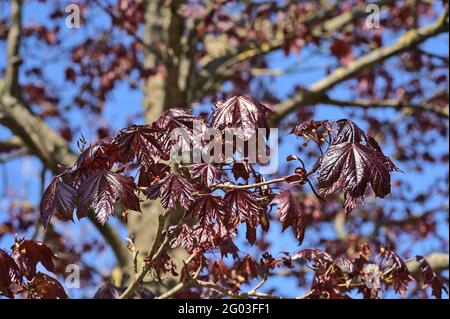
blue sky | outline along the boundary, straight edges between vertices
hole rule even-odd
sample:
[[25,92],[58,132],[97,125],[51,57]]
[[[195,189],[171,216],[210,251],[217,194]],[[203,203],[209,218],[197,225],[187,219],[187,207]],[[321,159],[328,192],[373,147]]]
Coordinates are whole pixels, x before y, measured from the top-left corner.
[[[129,123],[130,119],[141,113],[142,93],[131,89],[125,83],[116,87],[109,97],[102,118],[86,117],[86,113],[77,109],[71,110],[67,116],[79,129],[88,140],[92,140],[99,122],[103,121],[117,130]],[[0,222],[12,198],[27,200],[33,203],[38,203],[40,198],[40,162],[31,157],[18,160],[13,160],[0,166],[0,190],[2,194],[0,201]],[[295,65],[301,71],[277,77],[265,77],[264,81],[273,87],[279,99],[290,95],[296,85],[308,86],[324,76],[326,71],[324,67],[310,72],[310,66],[330,64],[329,58],[319,55],[311,55],[311,48],[305,47],[299,55],[284,56],[282,52],[270,53],[269,64],[275,68],[283,68]],[[63,87],[68,96],[76,94],[75,90],[64,83],[64,72],[68,57],[64,55],[55,55],[53,50],[42,46],[30,44],[22,49],[22,53],[26,58],[30,52],[41,58],[48,56],[52,57],[48,62],[45,75],[59,87]],[[407,180],[414,184],[413,192],[424,190],[433,185],[436,179],[448,173],[446,165],[427,166],[421,173],[410,172],[407,167],[401,167],[406,174],[395,174],[393,178]],[[96,27],[110,24],[109,18],[100,12],[91,12],[87,19],[94,22],[94,26],[83,26],[79,29],[67,29],[62,26],[65,46],[78,42],[90,34],[95,34]],[[282,233],[279,224],[272,223],[269,238],[274,238],[271,252],[288,251],[293,252],[300,249],[289,230]],[[46,19],[50,6],[32,1],[26,4],[23,19],[25,24],[37,23],[54,24]],[[66,235],[68,239],[77,242],[78,236],[97,238],[96,231],[86,219],[71,225],[57,225]],[[107,250],[99,254],[88,254],[85,259],[93,265],[98,267],[106,276],[115,264],[111,251]],[[294,279],[271,279],[267,285],[267,289],[275,285],[283,295],[293,297],[301,294]],[[316,119],[336,120],[349,115],[347,109],[320,105],[317,109]],[[423,44],[423,49],[448,57],[448,35],[442,35]],[[429,240],[414,245],[410,255],[426,254],[435,250],[442,250],[435,241]],[[279,150],[279,162],[283,164],[286,156],[292,152],[292,144],[300,145],[300,141],[291,136],[286,138]],[[312,230],[307,230],[307,238],[301,248],[308,248],[309,238],[320,236],[334,239],[334,231],[331,226],[321,230],[319,235]],[[446,219],[448,212],[440,213],[439,233],[448,240],[448,224]],[[448,152],[448,134],[446,139],[441,139],[442,143],[433,147],[432,152],[441,153]],[[335,97],[344,99],[350,96],[346,87],[333,89],[331,94]],[[69,291],[72,297],[91,296],[94,291],[90,288],[82,291]],[[389,119],[397,117],[397,113],[391,110],[379,110],[378,115],[383,118]],[[13,239],[10,235],[0,240],[0,248],[10,247]],[[6,128],[0,127],[0,139],[7,139],[11,134]],[[126,230],[118,225],[117,221],[111,220],[112,224],[117,226],[122,237],[126,238]],[[439,197],[429,202],[430,208],[441,203],[443,199]],[[41,62],[41,59],[27,59],[25,63],[30,66]],[[5,60],[4,42],[0,46],[0,62]],[[386,43],[395,40],[398,35],[393,34],[385,39]],[[400,73],[396,75],[395,81],[403,81],[405,75]],[[399,248],[405,250],[410,248],[407,242]],[[3,16],[8,8],[2,8],[3,2],[0,8]],[[385,143],[386,153],[390,155],[388,143]],[[209,104],[201,107],[209,110]],[[52,177],[48,173],[47,180]],[[362,122],[357,125],[365,126]],[[75,143],[72,148],[76,149]],[[50,122],[54,127],[55,123]]]

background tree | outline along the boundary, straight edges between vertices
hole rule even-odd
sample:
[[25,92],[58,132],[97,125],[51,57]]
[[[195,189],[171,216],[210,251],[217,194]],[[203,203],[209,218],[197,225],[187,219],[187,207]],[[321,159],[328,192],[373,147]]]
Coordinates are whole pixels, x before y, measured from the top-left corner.
[[[45,242],[59,257],[55,262],[54,272],[63,275],[67,264],[76,263],[81,266],[84,290],[75,293],[90,297],[105,277],[111,276],[115,285],[102,286],[104,294],[117,295],[134,282],[158,295],[169,292],[168,296],[187,296],[214,291],[221,297],[239,286],[243,297],[255,295],[260,289],[271,295],[283,295],[283,284],[295,285],[297,296],[318,297],[311,288],[312,273],[300,264],[289,270],[290,262],[300,259],[314,262],[316,270],[338,264],[337,258],[345,256],[354,263],[363,250],[376,256],[382,248],[391,252],[388,260],[398,260],[396,269],[403,275],[407,266],[418,282],[408,293],[412,297],[427,297],[422,283],[433,283],[419,275],[419,269],[426,270],[428,265],[414,255],[424,255],[434,271],[448,279],[448,1],[379,1],[375,3],[380,12],[379,23],[364,1],[231,1],[77,1],[81,14],[80,29],[66,27],[66,3],[62,1],[2,1],[0,23],[1,54],[0,103],[1,142],[4,194],[2,204],[0,236],[2,247],[12,244],[14,233]],[[368,197],[364,206],[358,206],[346,220],[340,196],[323,204],[306,187],[294,192],[296,202],[306,206],[305,225],[311,230],[300,247],[292,231],[281,236],[276,213],[269,214],[272,223],[268,234],[258,231],[256,243],[250,248],[244,240],[237,242],[240,252],[232,283],[213,285],[207,280],[196,280],[203,290],[186,287],[173,277],[145,284],[135,280],[134,266],[139,269],[162,232],[161,214],[165,210],[157,200],[147,200],[141,204],[142,214],[131,212],[102,225],[89,213],[88,218],[98,233],[84,221],[72,225],[54,218],[45,230],[39,220],[39,200],[51,177],[74,165],[80,150],[132,123],[154,123],[169,107],[193,108],[194,114],[204,118],[216,101],[224,101],[236,95],[250,95],[274,110],[269,124],[287,133],[306,120],[350,118],[378,141],[404,174],[394,174],[392,195],[381,201]],[[310,168],[321,154],[312,136],[305,134],[308,142],[282,133],[279,177],[291,175],[295,167],[284,162],[284,155],[298,154]],[[200,265],[181,248],[170,253],[179,271],[188,260]],[[227,266],[221,264],[203,271],[215,276],[230,277]],[[327,298],[346,294],[321,288]],[[285,250],[290,254],[270,262],[270,256]],[[233,175],[246,177],[245,169],[236,166]],[[263,274],[251,269],[263,266],[272,270]],[[311,251],[295,252],[306,247],[314,247],[326,252]],[[91,256],[103,251],[105,258],[93,260]],[[12,254],[24,243],[17,238]],[[173,225],[181,214],[171,214]],[[362,291],[364,296],[373,298],[372,292]],[[131,238],[127,247],[125,237]]]

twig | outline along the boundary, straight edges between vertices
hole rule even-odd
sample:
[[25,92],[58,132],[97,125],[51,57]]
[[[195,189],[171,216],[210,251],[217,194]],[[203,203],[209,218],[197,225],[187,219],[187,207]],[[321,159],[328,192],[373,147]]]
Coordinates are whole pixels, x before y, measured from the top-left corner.
[[252,291],[245,293],[237,293],[222,287],[214,283],[197,279],[193,281],[193,285],[199,286],[212,289],[222,293],[222,294],[238,299],[245,299],[251,297],[255,297],[265,299],[283,299],[281,298],[283,297],[270,294],[255,292],[257,291]]
[[[201,264],[192,277],[186,279],[186,280],[179,283],[171,289],[163,294],[155,298],[158,299],[167,299],[173,296],[180,291],[189,287],[192,285],[192,281],[196,279],[200,273],[201,269],[202,269],[202,265]],[[184,264],[189,264],[189,262],[197,256],[197,253],[193,253],[185,262],[184,260]]]
[[126,299],[132,296],[143,280],[152,267],[152,262],[159,258],[165,250],[168,243],[170,239],[167,233],[163,240],[162,233],[163,235],[164,226],[167,215],[163,212],[159,217],[158,229],[157,230],[154,242],[150,251],[147,255],[148,262],[144,265],[140,272],[136,275],[134,279],[127,288],[118,299]]
[[272,184],[285,182],[285,178],[283,177],[284,178],[280,178],[252,184],[244,185],[237,185],[230,183],[221,184],[217,184],[212,186],[213,189],[244,189],[257,188],[268,185]]

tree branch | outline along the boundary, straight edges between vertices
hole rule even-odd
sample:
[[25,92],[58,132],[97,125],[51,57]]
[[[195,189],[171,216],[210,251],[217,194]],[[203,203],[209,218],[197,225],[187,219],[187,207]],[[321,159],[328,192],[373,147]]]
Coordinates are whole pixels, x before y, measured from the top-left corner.
[[0,141],[0,152],[8,152],[14,150],[20,149],[20,148],[24,147],[24,146],[20,138],[16,136],[12,136],[12,137],[6,140],[4,140]]
[[[438,252],[434,252],[425,257],[425,258],[430,265],[433,270],[437,273],[441,273],[441,272],[449,269],[449,255],[448,253]],[[416,259],[412,259],[406,262],[409,271],[415,276],[419,275],[420,269],[420,263],[415,260]]]
[[130,283],[127,288],[118,299],[127,299],[131,297],[137,289],[144,279],[147,274],[152,268],[152,262],[158,259],[165,251],[170,240],[169,234],[167,232],[165,237],[163,236],[163,232],[167,215],[163,213],[159,215],[158,227],[154,241],[152,245],[151,249],[147,255],[146,259],[149,260],[143,266],[141,270]]
[[439,117],[445,118],[449,119],[449,107],[443,109],[432,105],[430,102],[426,101],[423,103],[406,103],[401,100],[390,99],[382,100],[365,100],[359,99],[344,101],[346,100],[336,100],[329,97],[325,97],[320,100],[320,103],[343,107],[348,106],[358,107],[366,109],[373,108],[392,108],[398,110],[402,110],[409,111],[415,113],[421,111],[431,112]]
[[15,96],[17,96],[18,92],[18,87],[19,67],[21,62],[20,55],[20,43],[21,39],[22,17],[22,0],[13,0],[11,4],[11,23],[8,34],[7,39],[7,52],[8,62],[6,67],[5,78],[5,82],[4,91],[8,94]]
[[[281,33],[274,35],[274,37],[266,43],[250,42],[240,47],[228,50],[225,55],[217,57],[210,61],[204,66],[199,71],[192,88],[194,92],[192,95],[195,100],[203,96],[213,89],[214,85],[221,83],[221,79],[234,72],[234,67],[244,61],[281,49],[286,42],[296,36],[295,32],[296,28],[294,26],[294,31],[287,35]],[[337,1],[321,11],[312,13],[312,15],[304,18],[303,23],[308,26],[314,29],[313,33],[318,37],[335,32],[341,29],[345,26],[363,17],[366,13],[366,4],[357,6],[350,11],[342,13],[330,19],[330,15],[336,11]],[[383,7],[392,4],[395,0],[382,0],[376,3],[378,6]]]
[[[43,121],[32,113],[29,107],[21,97],[18,77],[19,73],[20,61],[19,53],[20,47],[20,37],[22,26],[22,0],[14,0],[11,7],[12,19],[12,24],[7,36],[8,57],[5,78],[0,80],[0,124],[4,125],[10,129],[17,137],[21,139],[23,145],[33,154],[40,158],[44,166],[48,167],[55,174],[61,172],[61,165],[70,166],[76,161],[77,156],[68,147],[66,141]],[[116,244],[121,241],[119,235],[108,225],[102,226],[92,217],[89,218],[104,237],[106,241],[112,248],[120,265],[126,264],[129,253],[124,245]]]
[[252,290],[248,292],[241,293],[237,292],[234,292],[230,290],[220,286],[214,283],[197,279],[193,281],[192,285],[208,288],[215,290],[225,295],[238,299],[246,299],[251,297],[255,297],[263,299],[283,299],[281,298],[283,297],[270,294],[262,293]]
[[321,80],[312,85],[309,89],[300,91],[292,97],[279,104],[276,109],[276,113],[272,119],[272,124],[275,125],[280,122],[283,118],[298,108],[308,105],[319,103],[323,98],[326,102],[327,97],[324,93],[336,85],[352,77],[357,74],[362,70],[382,62],[391,57],[408,50],[420,44],[426,40],[448,30],[448,10],[446,10],[435,23],[426,26],[419,29],[415,29],[408,31],[395,42],[392,44],[372,51],[366,54],[344,67],[339,68]]
[[285,177],[281,178],[266,181],[258,183],[253,184],[241,185],[237,185],[232,183],[218,184],[212,186],[211,188],[216,189],[225,189],[223,190],[230,189],[245,189],[256,188],[276,183],[279,183],[286,182]]

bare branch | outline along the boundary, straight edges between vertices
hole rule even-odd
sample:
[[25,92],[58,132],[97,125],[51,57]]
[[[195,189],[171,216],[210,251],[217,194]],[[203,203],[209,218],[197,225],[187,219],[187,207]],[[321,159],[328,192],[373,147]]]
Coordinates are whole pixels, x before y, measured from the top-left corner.
[[[438,252],[434,252],[425,257],[425,258],[430,265],[433,270],[437,273],[441,273],[441,272],[449,269],[449,255],[448,253]],[[413,275],[417,276],[420,271],[420,263],[415,260],[417,259],[412,259],[408,261],[406,261],[406,262],[408,269]]]
[[354,61],[347,66],[339,68],[321,80],[312,85],[309,89],[300,91],[292,97],[279,104],[276,110],[276,114],[272,119],[272,123],[275,124],[296,109],[304,106],[319,103],[323,99],[327,99],[325,92],[340,83],[352,77],[357,74],[362,70],[366,69],[391,57],[408,50],[420,44],[426,40],[448,30],[448,10],[434,23],[418,29],[414,29],[407,32],[392,44],[372,51]]
[[338,106],[349,106],[358,107],[366,109],[373,108],[391,108],[399,110],[403,110],[414,113],[424,111],[433,113],[438,116],[444,118],[449,118],[449,110],[448,106],[443,109],[432,105],[432,102],[425,101],[424,103],[406,103],[400,100],[391,99],[381,100],[365,100],[359,99],[344,101],[346,100],[336,100],[328,97],[320,99],[320,103]]
[[4,90],[6,94],[17,96],[18,94],[18,87],[19,67],[21,62],[20,55],[20,46],[22,23],[22,0],[13,0],[11,4],[11,23],[8,34],[7,39],[7,52],[8,62],[6,67],[5,80]]
[[[194,99],[201,97],[213,89],[216,84],[221,82],[228,74],[232,74],[235,66],[244,61],[281,49],[288,40],[296,36],[295,32],[287,35],[279,34],[275,34],[273,38],[267,43],[250,42],[238,48],[232,49],[223,56],[218,57],[207,63],[199,72],[199,77],[194,81],[198,82],[193,86],[194,94]],[[327,7],[322,11],[316,12],[312,12],[310,16],[305,17],[303,23],[314,26],[316,36],[323,36],[334,32],[359,19],[366,14],[366,5],[359,5],[350,11],[342,13],[332,18],[329,17],[336,11],[337,1]],[[376,3],[381,7],[392,4],[394,0],[383,0]]]
[[197,279],[193,281],[193,285],[212,289],[217,291],[225,295],[235,298],[240,299],[244,299],[252,297],[255,297],[263,299],[283,299],[281,298],[283,297],[270,294],[262,293],[254,291],[253,290],[246,293],[244,292],[245,293],[234,292],[230,290],[220,286],[214,283]]
[[137,289],[144,279],[147,274],[152,268],[152,262],[158,259],[166,250],[170,240],[169,234],[167,232],[165,237],[163,236],[163,232],[167,215],[164,213],[159,215],[158,227],[154,241],[152,245],[151,249],[147,255],[148,263],[144,264],[141,270],[130,283],[126,290],[122,294],[118,299],[126,299],[130,298]]
[[[32,113],[29,106],[22,100],[18,84],[19,67],[20,67],[19,59],[21,24],[22,0],[14,0],[11,7],[12,19],[12,24],[8,34],[7,42],[8,52],[8,60],[6,74],[4,79],[0,78],[0,123],[9,128],[21,141],[28,151],[40,158],[44,165],[56,173],[61,171],[62,166],[71,166],[76,160],[77,156],[68,147],[66,141],[43,121]],[[119,245],[120,240],[119,236],[110,225],[100,226],[93,217],[89,217],[90,219],[112,248],[118,261],[119,265],[123,266],[128,263],[129,253],[124,245]]]

